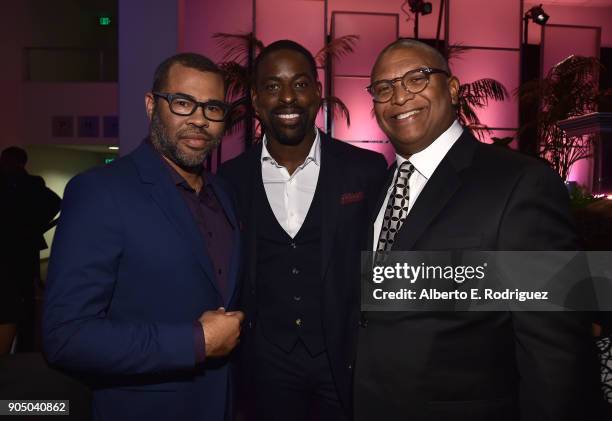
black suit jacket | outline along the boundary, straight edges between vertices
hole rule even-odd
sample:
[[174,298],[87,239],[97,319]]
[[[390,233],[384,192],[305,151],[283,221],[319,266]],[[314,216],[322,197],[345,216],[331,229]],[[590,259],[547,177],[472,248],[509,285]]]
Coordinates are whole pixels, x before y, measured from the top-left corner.
[[[356,420],[555,420],[593,419],[583,415],[591,409],[585,400],[595,401],[598,395],[596,366],[588,318],[576,313],[530,312],[371,312],[361,315],[364,322],[359,334],[355,380],[355,416]],[[466,130],[441,162],[423,189],[395,239],[393,250],[576,250],[577,244],[569,210],[568,195],[560,179],[552,169],[538,161],[510,150],[480,143]],[[373,222],[383,202],[395,168],[392,167],[372,217]],[[369,244],[372,248],[373,229],[371,225]]]
[[[385,176],[386,162],[382,155],[335,140],[321,132],[321,165],[318,184],[322,194],[323,209],[321,253],[322,259],[321,276],[324,281],[323,326],[326,347],[341,401],[347,408],[351,407],[351,381],[359,313],[359,285],[360,255],[367,232],[367,225],[371,209]],[[261,143],[238,157],[223,164],[218,173],[232,184],[238,194],[237,201],[244,227],[246,263],[242,297],[242,303],[246,316],[242,347],[246,352],[248,367],[255,363],[250,361],[249,340],[257,316],[256,243],[257,225],[254,202],[258,196],[254,194],[262,184],[261,167]]]

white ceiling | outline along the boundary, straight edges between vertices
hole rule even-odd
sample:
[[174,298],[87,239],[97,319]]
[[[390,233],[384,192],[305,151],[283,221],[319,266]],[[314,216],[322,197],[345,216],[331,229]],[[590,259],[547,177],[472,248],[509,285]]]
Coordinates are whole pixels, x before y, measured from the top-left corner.
[[541,3],[545,5],[573,6],[594,7],[612,7],[612,0],[537,0],[533,1],[529,0],[524,3]]

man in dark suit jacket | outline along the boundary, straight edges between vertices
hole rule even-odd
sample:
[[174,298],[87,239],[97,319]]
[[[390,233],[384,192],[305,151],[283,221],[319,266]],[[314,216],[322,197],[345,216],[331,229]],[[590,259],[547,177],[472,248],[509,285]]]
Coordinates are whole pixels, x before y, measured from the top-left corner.
[[[370,249],[398,251],[425,250],[575,250],[577,246],[569,209],[568,196],[560,179],[549,167],[536,160],[506,149],[480,143],[456,121],[459,81],[450,74],[446,60],[433,48],[414,40],[398,40],[382,51],[372,71],[370,90],[378,123],[389,137],[397,153],[397,164],[390,169],[386,186],[381,194],[372,219]],[[597,375],[588,319],[575,312],[364,312],[359,336],[355,377],[355,420],[569,420],[590,419],[587,401],[598,402]],[[407,198],[400,207],[404,213],[396,235],[388,234],[390,225],[385,221],[390,192],[396,192],[396,182]]]
[[265,135],[262,143],[223,165],[220,171],[236,188],[245,225],[246,262],[243,298],[247,330],[243,344],[247,359],[246,364],[253,374],[254,388],[249,390],[256,400],[257,420],[309,420],[316,406],[320,420],[343,420],[349,417],[351,405],[351,384],[355,337],[358,324],[359,269],[360,251],[364,244],[369,203],[384,178],[386,163],[381,155],[333,139],[315,128],[314,122],[321,103],[321,89],[313,57],[305,48],[292,41],[283,40],[271,44],[258,56],[255,66],[255,82],[252,93],[254,107],[263,124]]
[[132,153],[104,167],[91,170],[74,178],[67,187],[60,219],[52,250],[43,322],[44,352],[51,363],[90,379],[93,389],[93,419],[98,420],[207,420],[222,421],[230,417],[228,355],[237,343],[243,313],[224,310],[233,308],[236,296],[241,244],[237,220],[227,187],[222,181],[202,169],[202,162],[220,141],[229,107],[226,103],[223,78],[217,66],[205,57],[190,52],[171,57],[160,64],[156,71],[152,91],[145,96],[146,109],[151,122],[150,137]]

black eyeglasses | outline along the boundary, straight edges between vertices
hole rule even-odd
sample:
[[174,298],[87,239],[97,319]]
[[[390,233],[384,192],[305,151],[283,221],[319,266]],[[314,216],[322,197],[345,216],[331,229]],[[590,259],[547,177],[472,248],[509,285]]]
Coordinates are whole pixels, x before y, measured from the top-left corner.
[[171,94],[167,93],[153,92],[152,94],[156,97],[164,98],[169,104],[170,111],[176,115],[185,116],[191,115],[196,111],[198,107],[202,107],[206,119],[216,122],[221,122],[225,120],[230,111],[231,106],[222,101],[214,100],[203,102],[199,102],[192,97],[181,94]]
[[440,69],[426,67],[422,67],[408,72],[400,77],[388,80],[380,80],[373,83],[366,88],[372,97],[374,102],[382,103],[387,102],[392,98],[394,91],[394,84],[399,81],[405,90],[413,94],[417,94],[423,91],[428,85],[431,74],[440,73],[445,74],[447,77],[451,75],[447,71]]

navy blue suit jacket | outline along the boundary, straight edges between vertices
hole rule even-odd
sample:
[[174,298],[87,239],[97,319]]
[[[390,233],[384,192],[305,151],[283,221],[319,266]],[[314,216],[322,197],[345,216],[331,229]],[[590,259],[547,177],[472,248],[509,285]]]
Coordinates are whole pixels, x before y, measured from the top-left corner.
[[204,241],[188,208],[156,151],[146,142],[131,154],[104,167],[93,169],[74,178],[67,186],[58,227],[53,244],[44,311],[43,336],[45,354],[51,363],[89,378],[93,387],[93,410],[95,420],[223,420],[228,403],[229,378],[227,360],[212,359],[196,366],[193,324],[203,312],[223,306],[231,310],[236,293],[240,256],[239,230],[230,196],[222,180],[209,174],[209,180],[234,229],[232,260],[229,279],[229,296],[225,301],[217,288]]

